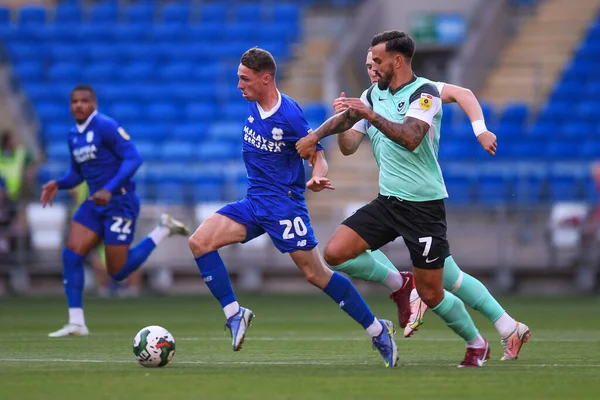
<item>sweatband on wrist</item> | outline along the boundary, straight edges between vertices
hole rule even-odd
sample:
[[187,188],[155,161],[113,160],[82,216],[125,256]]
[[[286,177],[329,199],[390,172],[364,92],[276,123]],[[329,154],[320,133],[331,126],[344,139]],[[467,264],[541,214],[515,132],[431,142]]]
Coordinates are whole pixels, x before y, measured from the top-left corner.
[[477,137],[481,134],[488,131],[484,119],[480,120],[473,121],[471,125],[472,125],[473,131],[476,137]]

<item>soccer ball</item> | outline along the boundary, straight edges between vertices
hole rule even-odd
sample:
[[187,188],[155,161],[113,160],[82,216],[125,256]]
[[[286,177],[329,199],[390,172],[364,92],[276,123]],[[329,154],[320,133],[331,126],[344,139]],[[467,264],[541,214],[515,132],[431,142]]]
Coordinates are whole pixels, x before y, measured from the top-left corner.
[[172,359],[175,353],[175,338],[163,327],[154,325],[145,327],[137,333],[133,340],[133,352],[138,362],[145,367],[162,367],[167,365]]

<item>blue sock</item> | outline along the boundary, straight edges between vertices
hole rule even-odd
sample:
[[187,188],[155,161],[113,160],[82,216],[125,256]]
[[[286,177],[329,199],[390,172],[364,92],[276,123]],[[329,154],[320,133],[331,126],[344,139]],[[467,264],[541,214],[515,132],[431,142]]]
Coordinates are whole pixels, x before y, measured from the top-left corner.
[[374,322],[375,317],[357,290],[347,278],[336,272],[335,271],[329,282],[323,291],[328,295],[349,315],[366,329]]
[[213,295],[220,303],[223,308],[237,300],[233,291],[228,273],[222,259],[217,251],[212,251],[194,259],[200,271],[202,277]]
[[82,308],[82,303],[84,283],[84,257],[67,248],[63,249],[63,276],[64,288],[69,308]]
[[135,246],[129,250],[128,258],[125,264],[119,272],[110,276],[115,280],[120,281],[125,279],[139,268],[147,259],[152,252],[156,247],[156,245],[150,237],[146,237]]

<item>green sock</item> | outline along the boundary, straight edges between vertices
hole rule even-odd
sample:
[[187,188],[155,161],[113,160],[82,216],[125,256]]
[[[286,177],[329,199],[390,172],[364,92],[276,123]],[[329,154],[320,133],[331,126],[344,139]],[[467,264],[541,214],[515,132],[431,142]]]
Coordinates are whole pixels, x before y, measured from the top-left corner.
[[[380,252],[372,252],[368,250],[360,254],[355,258],[336,266],[331,266],[332,269],[339,272],[343,272],[354,278],[381,283],[383,284],[389,274],[390,268],[383,262],[378,260],[384,259],[393,267],[390,261]],[[374,253],[379,253],[376,258]]]
[[391,271],[395,272],[399,272],[392,262],[390,261],[384,253],[379,250],[374,251],[368,250],[367,250],[372,256],[377,261],[385,266]]
[[478,331],[473,321],[467,312],[462,301],[451,293],[447,291],[444,291],[444,299],[435,307],[431,309],[434,313],[444,320],[447,326],[468,343],[474,340],[478,336]]
[[480,312],[493,323],[504,314],[505,311],[484,285],[479,281],[461,270],[450,255],[445,261],[443,275],[444,289],[454,294],[473,309]]

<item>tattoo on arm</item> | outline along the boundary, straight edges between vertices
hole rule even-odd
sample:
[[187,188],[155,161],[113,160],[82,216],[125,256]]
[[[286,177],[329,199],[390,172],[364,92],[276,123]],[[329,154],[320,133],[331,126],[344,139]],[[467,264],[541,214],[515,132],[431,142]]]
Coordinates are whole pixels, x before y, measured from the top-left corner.
[[415,118],[409,117],[405,118],[404,123],[396,123],[389,120],[378,114],[370,123],[387,136],[391,140],[411,151],[415,150],[423,140],[430,127],[428,123]]
[[349,129],[357,122],[362,118],[355,113],[350,110],[345,110],[344,112],[335,115],[331,117],[315,130],[313,132],[319,140],[325,137],[347,131]]

